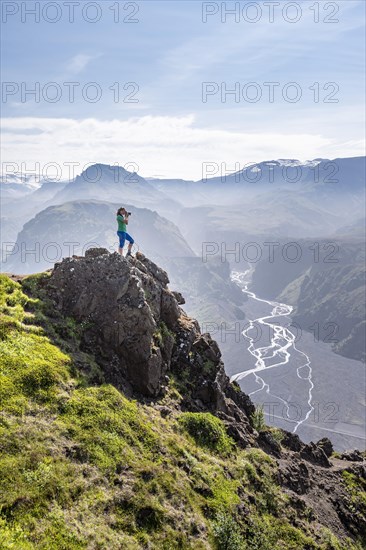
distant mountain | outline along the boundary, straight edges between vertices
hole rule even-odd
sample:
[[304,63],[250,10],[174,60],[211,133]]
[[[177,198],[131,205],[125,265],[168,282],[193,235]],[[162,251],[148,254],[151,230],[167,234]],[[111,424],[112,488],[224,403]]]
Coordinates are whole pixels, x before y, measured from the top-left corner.
[[[181,180],[152,180],[151,183],[159,190],[190,208],[221,207],[221,218],[225,215],[225,225],[230,225],[230,215],[228,211],[234,209],[243,214],[240,218],[240,224],[247,232],[258,233],[257,225],[261,225],[266,229],[275,230],[277,234],[293,235],[301,235],[304,220],[308,230],[314,224],[316,230],[332,232],[342,225],[346,224],[350,216],[355,217],[363,217],[365,181],[365,157],[353,157],[355,158],[319,159],[303,162],[293,159],[281,159],[252,164],[237,172],[225,175],[225,166],[217,166],[217,171],[223,170],[220,175],[194,182]],[[323,220],[324,224],[318,224],[316,219]],[[314,232],[306,231],[305,236]],[[255,216],[248,214],[250,209]]]
[[44,178],[41,174],[34,174],[26,173],[22,174],[18,174],[8,174],[0,176],[0,186],[1,200],[2,202],[6,201],[6,204],[10,204],[11,200],[16,200],[25,196],[34,198],[43,196],[49,198],[68,183]]
[[[184,235],[197,249],[201,249],[203,241],[216,242],[220,247],[223,242],[227,249],[232,249],[237,242],[241,247],[251,239],[266,241],[285,237],[296,238],[333,234],[341,226],[345,224],[346,218],[336,211],[329,208],[326,202],[321,202],[294,190],[287,190],[279,189],[276,191],[272,190],[264,194],[237,201],[236,204],[196,206],[182,209],[179,218],[179,225],[182,229]],[[363,205],[359,204],[360,211]]]
[[295,159],[278,159],[245,165],[243,168],[236,172],[226,174],[224,165],[221,173],[217,176],[200,180],[203,183],[221,186],[238,184],[256,188],[269,185],[278,186],[283,186],[292,185],[308,178],[309,174],[318,172],[319,166],[323,163],[330,161],[327,159],[317,159],[310,161],[302,162]]
[[[5,191],[2,195],[2,204],[6,205],[7,215],[11,215],[14,219],[19,218],[23,218],[26,222],[38,212],[44,208],[45,204],[49,201],[60,191],[66,186],[68,182],[56,181],[49,181],[45,180],[37,187],[32,187],[22,184],[16,184],[12,185],[13,188],[9,193],[8,188],[9,184],[4,184]],[[21,200],[23,198],[26,200]]]
[[130,172],[119,166],[112,166],[101,164],[96,164],[89,167],[74,179],[52,198],[52,204],[59,204],[70,201],[92,199],[118,202],[122,205],[127,202],[135,205],[139,207],[159,207],[160,212],[167,211],[171,211],[180,207],[179,203],[169,197],[162,192],[158,190],[145,179],[134,172]]
[[44,181],[39,188],[38,188],[33,192],[31,197],[32,201],[38,202],[45,201],[52,199],[55,195],[61,191],[68,185],[69,181]]
[[18,199],[27,195],[33,192],[36,188],[25,183],[17,182],[8,183],[0,180],[0,188],[1,200],[4,201],[4,199]]
[[38,174],[32,173],[22,173],[7,173],[0,175],[0,185],[2,190],[7,188],[10,189],[12,188],[24,193],[32,191],[38,188],[42,183],[44,179]]
[[173,199],[179,201],[182,205],[187,206],[199,203],[203,204],[210,203],[210,199],[207,193],[209,189],[198,182],[192,180],[174,179],[166,179],[148,178],[149,183],[157,190],[161,192]]
[[[6,212],[6,217],[11,219],[11,225],[4,220],[1,237],[1,243],[15,241],[14,232],[18,233],[23,227],[30,220],[37,214],[48,207],[76,200],[101,200],[119,203],[119,205],[132,204],[142,208],[147,207],[156,211],[172,220],[176,218],[181,206],[178,202],[153,187],[143,178],[122,168],[99,164],[95,164],[71,181],[54,181],[44,180],[36,186],[28,184],[24,181],[31,181],[31,176],[27,176],[26,180],[13,176],[8,176],[9,182],[5,183],[0,181],[1,189],[1,206]],[[40,177],[33,176],[38,182]]]
[[20,228],[17,223],[13,221],[12,217],[1,217],[0,222],[1,232],[0,230],[1,239],[0,243],[2,248],[8,247],[11,243],[15,243]]
[[316,159],[304,163],[294,159],[282,159],[253,164],[244,171],[228,176],[224,183],[219,176],[205,181],[194,181],[175,179],[146,179],[121,167],[98,164],[91,166],[71,182],[44,182],[41,187],[32,191],[15,183],[7,183],[8,198],[2,198],[2,204],[12,222],[12,227],[20,231],[24,224],[45,208],[71,201],[102,200],[121,205],[125,203],[156,211],[169,220],[177,222],[183,235],[197,251],[201,250],[203,241],[225,242],[228,249],[233,242],[244,242],[248,238],[303,238],[333,235],[342,228],[350,225],[350,220],[364,218],[364,205],[365,157],[341,159]]
[[[54,262],[73,254],[80,255],[92,245],[107,248],[112,251],[117,249],[118,245],[117,229],[115,217],[118,204],[91,200],[87,201],[74,201],[50,207],[37,214],[33,219],[26,223],[17,238],[14,253],[2,267],[4,271],[26,274],[40,271],[52,267]],[[136,249],[139,247],[152,258],[159,259],[162,265],[166,265],[170,257],[181,256],[194,256],[193,251],[184,239],[176,225],[151,210],[126,205],[132,213],[130,230],[136,241]]]
[[365,182],[365,157],[354,157],[352,158],[319,159],[303,162],[293,159],[283,159],[266,161],[250,165],[237,172],[230,174],[225,177],[225,173],[217,177],[210,178],[201,182],[219,186],[244,185],[253,189],[265,187],[281,187],[298,189],[304,186],[313,187],[321,187],[349,192],[363,190]]
[[5,243],[15,242],[17,235],[21,230],[26,222],[33,218],[40,211],[45,208],[45,204],[60,190],[66,185],[66,183],[57,181],[54,182],[45,180],[39,187],[35,187],[20,183],[14,184],[0,184],[1,204],[2,213],[1,224],[1,248],[4,248]]

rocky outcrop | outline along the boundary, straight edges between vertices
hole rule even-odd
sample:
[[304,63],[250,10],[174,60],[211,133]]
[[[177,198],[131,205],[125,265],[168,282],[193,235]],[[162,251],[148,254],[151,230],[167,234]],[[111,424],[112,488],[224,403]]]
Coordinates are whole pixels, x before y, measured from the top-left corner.
[[140,253],[128,260],[101,248],[88,250],[85,257],[68,258],[55,265],[47,284],[47,292],[62,315],[74,318],[83,326],[82,345],[84,349],[93,353],[101,364],[107,379],[125,390],[152,398],[164,393],[169,374],[173,373],[185,386],[183,406],[192,411],[207,410],[218,413],[230,428],[231,435],[244,447],[251,441],[252,428],[249,419],[254,411],[254,406],[248,397],[231,384],[225,372],[219,347],[209,334],[201,334],[198,323],[187,316],[180,306],[185,301],[180,293],[169,290],[167,273]]
[[128,261],[103,249],[90,249],[84,258],[68,258],[56,265],[48,283],[48,291],[56,306],[64,315],[72,317],[84,326],[82,342],[85,349],[92,350],[103,366],[107,379],[121,386],[126,382],[130,383],[135,391],[152,396],[157,395],[161,389],[164,377],[169,367],[170,357],[169,351],[172,347],[172,341],[159,345],[160,324],[164,322],[171,327],[178,321],[180,313],[175,297],[166,287],[168,280],[167,274],[141,255],[139,260]]
[[286,489],[293,504],[299,509],[304,508],[320,523],[327,526],[332,532],[341,537],[351,534],[357,537],[362,537],[362,533],[366,533],[366,519],[364,513],[364,507],[357,509],[355,502],[356,496],[349,493],[344,477],[344,471],[360,481],[360,485],[365,484],[366,478],[366,470],[365,463],[349,462],[346,467],[339,461],[335,459],[331,467],[325,468],[301,458],[296,453],[279,459],[278,480],[281,486]]

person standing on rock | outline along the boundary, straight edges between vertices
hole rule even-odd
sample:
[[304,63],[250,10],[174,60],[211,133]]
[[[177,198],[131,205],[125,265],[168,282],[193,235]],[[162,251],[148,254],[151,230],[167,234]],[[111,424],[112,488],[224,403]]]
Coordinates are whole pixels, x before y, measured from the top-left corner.
[[134,239],[127,233],[127,226],[129,222],[129,217],[132,213],[127,212],[125,208],[122,207],[117,210],[117,217],[118,229],[117,234],[119,238],[119,247],[118,251],[121,256],[123,256],[123,248],[127,239],[128,243],[129,241],[128,249],[126,257],[132,257],[132,247],[134,243]]

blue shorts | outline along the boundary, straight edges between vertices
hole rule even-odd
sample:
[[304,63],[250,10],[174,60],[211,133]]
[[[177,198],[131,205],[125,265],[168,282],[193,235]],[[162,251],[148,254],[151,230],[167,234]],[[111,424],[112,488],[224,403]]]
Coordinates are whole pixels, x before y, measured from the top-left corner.
[[124,247],[126,240],[131,244],[134,244],[134,239],[126,232],[118,231],[117,234],[119,238],[119,247],[122,248]]

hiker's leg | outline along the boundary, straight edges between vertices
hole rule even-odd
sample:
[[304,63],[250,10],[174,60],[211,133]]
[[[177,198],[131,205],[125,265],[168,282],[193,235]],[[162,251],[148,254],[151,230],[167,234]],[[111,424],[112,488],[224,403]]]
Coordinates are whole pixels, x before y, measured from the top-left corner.
[[134,245],[134,240],[127,232],[126,234],[126,239],[129,243],[128,248],[128,254],[131,254],[133,243]]
[[123,256],[123,248],[125,244],[126,237],[126,233],[124,232],[117,232],[117,234],[119,238],[119,246],[118,251],[121,256]]

